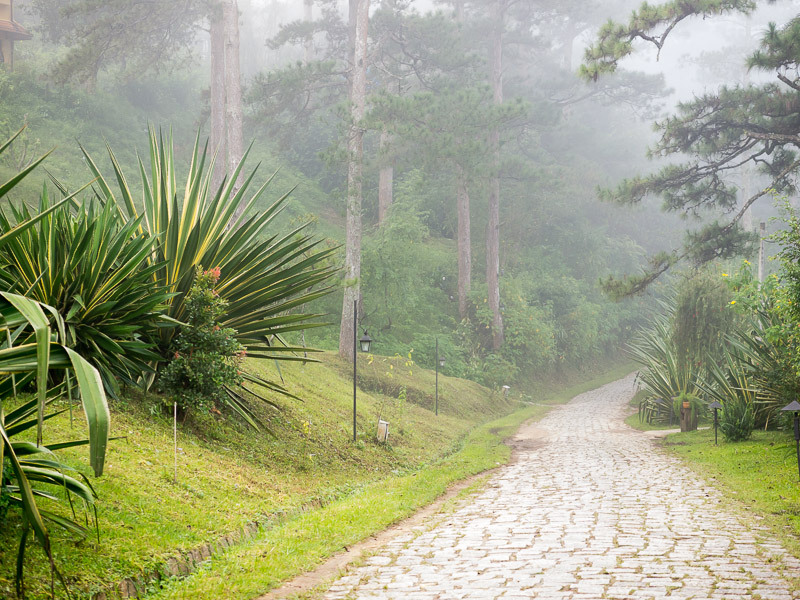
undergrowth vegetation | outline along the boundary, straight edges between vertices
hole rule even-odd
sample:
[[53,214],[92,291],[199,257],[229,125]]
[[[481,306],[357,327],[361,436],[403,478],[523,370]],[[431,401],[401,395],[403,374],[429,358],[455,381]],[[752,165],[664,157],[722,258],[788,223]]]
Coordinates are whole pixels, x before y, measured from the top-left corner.
[[639,416],[650,425],[673,421],[669,406],[682,400],[696,400],[697,410],[709,417],[711,402],[719,408],[719,430],[727,442],[747,441],[756,429],[791,429],[781,409],[797,396],[800,377],[799,290],[798,260],[800,244],[800,222],[794,210],[786,203],[783,229],[772,237],[779,245],[780,271],[759,282],[750,263],[747,259],[727,272],[717,267],[687,274],[678,284],[674,300],[663,303],[664,313],[635,337],[628,352],[641,367],[638,378],[645,395],[640,401]]

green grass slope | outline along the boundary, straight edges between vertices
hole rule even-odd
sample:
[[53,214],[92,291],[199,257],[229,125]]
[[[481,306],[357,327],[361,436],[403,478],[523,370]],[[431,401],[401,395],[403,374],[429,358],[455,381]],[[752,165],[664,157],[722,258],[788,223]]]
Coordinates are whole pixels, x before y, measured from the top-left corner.
[[[92,482],[99,496],[100,542],[93,538],[77,542],[55,532],[57,564],[77,594],[91,594],[111,583],[152,569],[178,551],[187,551],[242,527],[245,523],[288,512],[310,502],[344,497],[371,481],[414,471],[456,450],[468,431],[477,425],[509,413],[516,404],[474,383],[440,376],[440,416],[432,419],[433,375],[401,360],[361,357],[366,388],[358,397],[358,442],[352,442],[352,383],[350,366],[327,354],[324,363],[281,367],[288,389],[305,400],[274,399],[284,408],[280,413],[264,406],[261,415],[275,435],[255,431],[213,415],[191,415],[178,426],[177,484],[173,480],[173,423],[159,411],[159,399],[132,396],[113,404],[113,436],[127,436],[110,444],[105,476]],[[20,523],[12,514],[0,534],[0,598],[13,596],[13,576]],[[45,597],[50,575],[33,543],[26,562],[29,598]],[[76,423],[72,432],[68,414],[47,422],[45,443],[80,436],[82,424]],[[390,444],[380,446],[375,440],[378,412],[391,423]],[[85,452],[62,452],[74,468],[89,476]],[[382,394],[398,385],[407,391],[389,397]]]
[[[100,536],[78,541],[54,530],[56,561],[76,598],[87,597],[116,585],[120,580],[160,569],[170,559],[214,541],[252,521],[276,524],[253,539],[217,556],[195,575],[167,587],[163,594],[199,598],[197,589],[225,586],[230,577],[216,567],[260,563],[257,572],[238,567],[237,598],[267,590],[285,578],[309,568],[336,551],[400,519],[435,499],[451,483],[507,460],[510,452],[502,442],[521,422],[546,410],[541,406],[519,408],[519,403],[471,382],[440,376],[439,417],[434,417],[434,375],[401,358],[359,356],[358,442],[352,443],[352,365],[326,353],[323,363],[281,367],[288,389],[304,399],[303,403],[279,398],[281,413],[264,407],[261,415],[275,434],[271,436],[214,415],[190,415],[178,425],[177,484],[173,480],[173,422],[160,410],[160,398],[132,395],[112,404],[113,435],[127,438],[111,442],[104,476],[91,482],[97,491]],[[13,579],[20,522],[12,512],[0,532],[0,597],[13,597]],[[49,598],[49,573],[41,552],[30,543],[25,565],[28,598]],[[46,423],[45,443],[78,437],[82,422],[71,428],[68,413]],[[83,451],[60,452],[74,468],[88,476],[90,471]],[[378,414],[390,422],[390,444],[375,442]],[[551,402],[565,401],[580,390],[549,396]],[[252,363],[250,368],[265,369],[277,377],[272,364]],[[57,598],[67,597],[57,582]],[[307,514],[299,509],[310,506],[318,507]]]

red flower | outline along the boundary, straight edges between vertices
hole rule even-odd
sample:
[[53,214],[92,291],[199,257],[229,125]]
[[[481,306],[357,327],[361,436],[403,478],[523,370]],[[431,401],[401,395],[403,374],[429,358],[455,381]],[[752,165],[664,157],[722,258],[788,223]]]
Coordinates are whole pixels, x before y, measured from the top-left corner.
[[204,272],[204,274],[212,279],[215,284],[218,281],[221,275],[221,271],[220,267],[215,267]]

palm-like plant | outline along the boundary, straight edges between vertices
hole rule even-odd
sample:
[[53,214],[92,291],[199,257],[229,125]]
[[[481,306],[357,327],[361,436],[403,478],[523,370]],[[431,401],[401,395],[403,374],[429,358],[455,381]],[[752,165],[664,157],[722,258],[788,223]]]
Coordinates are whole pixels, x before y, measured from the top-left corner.
[[[170,295],[157,287],[151,275],[160,265],[145,265],[153,250],[154,238],[139,232],[140,218],[123,222],[113,204],[100,207],[94,203],[77,206],[74,215],[66,206],[41,218],[0,248],[0,288],[19,293],[55,308],[65,321],[65,343],[90,361],[100,370],[106,389],[115,395],[118,390],[117,378],[131,385],[161,357],[152,350],[154,343],[148,339],[160,324],[162,309]],[[0,211],[0,231],[11,231],[12,222],[31,222],[34,216],[25,204]],[[41,194],[38,215],[46,214],[51,205],[46,187]]]
[[[248,155],[216,191],[210,186],[214,160],[196,139],[185,186],[179,188],[176,181],[171,135],[158,134],[150,128],[149,174],[144,162],[139,160],[142,194],[141,202],[136,202],[123,172],[110,147],[108,151],[114,170],[115,190],[85,150],[87,163],[96,179],[96,188],[103,202],[115,205],[125,219],[142,219],[138,230],[155,238],[157,243],[148,259],[148,269],[155,285],[174,294],[167,302],[167,315],[180,323],[186,320],[185,298],[192,285],[197,266],[220,269],[221,276],[216,289],[229,306],[220,326],[237,330],[237,339],[247,349],[248,357],[280,360],[309,360],[297,353],[307,349],[292,347],[282,342],[282,334],[323,325],[309,320],[319,316],[296,311],[310,302],[330,292],[331,288],[323,286],[336,271],[325,262],[336,249],[318,248],[321,243],[303,232],[305,225],[280,237],[269,233],[288,196],[284,195],[262,213],[252,211],[271,181],[251,192],[255,170],[247,176],[241,188],[236,190],[235,183]],[[229,394],[232,407],[253,424],[242,397],[230,389]],[[165,328],[160,331],[161,355],[167,358],[175,330]],[[245,374],[246,379],[279,393],[290,395],[282,385]],[[236,208],[243,200],[247,208],[238,220],[232,219]]]
[[731,441],[740,441],[748,438],[754,427],[755,404],[757,392],[753,385],[753,369],[744,356],[732,349],[725,354],[721,365],[712,359],[708,359],[703,382],[699,382],[700,387],[710,399],[720,402],[723,406],[722,410],[721,429],[726,440]]
[[638,376],[644,387],[652,396],[667,400],[684,393],[693,393],[696,388],[696,375],[680,357],[672,336],[669,316],[660,316],[655,319],[651,328],[644,330],[630,343],[627,351],[633,360],[642,366]]
[[[23,595],[23,566],[27,539],[31,532],[49,560],[52,572],[56,573],[48,530],[48,522],[76,534],[86,535],[86,528],[64,515],[38,508],[37,497],[73,503],[69,496],[76,496],[88,506],[93,504],[95,495],[87,480],[82,481],[66,473],[73,470],[56,459],[53,450],[89,444],[91,464],[97,477],[102,474],[110,424],[110,417],[99,372],[75,351],[63,345],[64,323],[53,309],[21,296],[5,293],[0,293],[0,451],[0,465],[6,458],[11,465],[13,480],[5,489],[10,495],[10,505],[18,507],[23,515],[23,530],[20,541],[17,568],[17,595]],[[69,376],[64,383],[48,391],[47,384],[52,369],[70,370],[74,373],[89,426],[89,439],[43,445],[43,423],[63,411],[45,414],[46,407],[72,386]],[[4,404],[19,389],[34,381],[36,385],[36,397],[15,407],[6,414]],[[36,443],[14,439],[24,432],[37,427]],[[55,339],[45,310],[50,312],[58,330]],[[60,488],[62,495],[54,494]]]
[[[23,580],[25,549],[31,532],[47,557],[53,574],[57,574],[47,526],[51,524],[84,536],[88,531],[75,521],[58,513],[41,509],[36,499],[45,498],[55,501],[67,500],[73,506],[71,496],[76,496],[88,506],[94,503],[95,494],[88,482],[66,474],[71,470],[53,455],[54,450],[87,444],[90,449],[90,462],[97,476],[102,474],[110,424],[110,416],[99,373],[78,353],[64,345],[66,334],[66,325],[54,308],[6,291],[0,293],[0,473],[5,474],[6,461],[11,467],[10,482],[0,481],[1,490],[9,495],[10,505],[20,509],[23,516],[23,530],[17,556],[16,583],[18,596],[24,594]],[[75,374],[89,428],[89,439],[64,442],[45,446],[43,442],[43,423],[59,412],[46,414],[46,407],[66,391],[71,394],[72,381],[68,373],[61,385],[48,391],[49,374],[54,368]],[[32,217],[5,227],[0,232],[0,250],[69,202],[68,197]],[[35,383],[36,394],[34,398],[15,407],[6,414],[6,402],[20,390]],[[10,191],[46,157],[42,157],[22,172],[0,186],[0,200]],[[20,434],[36,427],[36,443],[18,440]],[[0,146],[0,155],[14,141],[15,136]],[[5,265],[0,261],[0,270],[5,273]],[[55,335],[51,327],[51,318],[56,327]]]
[[[734,382],[732,391],[728,395],[732,398],[742,398],[751,407],[755,426],[767,426],[785,403],[785,398],[791,391],[782,388],[782,383],[788,380],[793,382],[797,380],[791,366],[786,364],[786,350],[778,346],[772,339],[771,329],[776,327],[769,312],[757,307],[751,314],[751,319],[743,322],[726,337],[732,364],[723,365],[729,372],[738,374],[729,376]],[[724,404],[724,399],[717,399]]]

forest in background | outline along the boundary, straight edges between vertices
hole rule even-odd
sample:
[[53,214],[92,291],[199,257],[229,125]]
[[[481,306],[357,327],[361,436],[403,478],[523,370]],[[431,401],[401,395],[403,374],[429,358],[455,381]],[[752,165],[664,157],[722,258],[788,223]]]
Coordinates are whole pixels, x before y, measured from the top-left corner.
[[[490,1],[417,8],[413,2],[374,2],[370,20],[367,114],[364,120],[363,221],[360,328],[375,338],[374,353],[411,355],[422,364],[433,364],[436,336],[449,373],[495,386],[598,360],[618,351],[649,314],[647,297],[613,303],[602,293],[599,278],[638,271],[646,255],[674,246],[682,234],[682,223],[658,214],[656,204],[632,210],[598,202],[596,190],[642,167],[652,119],[662,111],[668,92],[661,77],[628,72],[595,86],[581,83],[575,76],[577,38],[608,19],[609,6],[576,2],[538,3],[535,8],[509,9],[503,39],[505,104],[494,107],[489,80]],[[72,190],[91,180],[77,143],[108,170],[106,142],[132,180],[138,171],[136,153],[146,148],[148,124],[174,130],[178,169],[186,168],[195,133],[210,135],[209,48],[203,20],[197,20],[156,60],[134,43],[87,75],[76,36],[90,24],[58,17],[75,2],[45,3],[17,1],[17,16],[34,34],[34,40],[17,44],[15,72],[0,74],[1,126],[10,134],[25,123],[27,129],[3,157],[5,175],[55,146],[47,172]],[[333,2],[313,3],[311,20],[293,19],[292,3],[240,2],[241,16],[244,132],[253,146],[248,165],[260,163],[258,180],[277,173],[263,206],[295,187],[283,223],[286,231],[304,221],[331,246],[345,243],[347,103],[346,7]],[[487,278],[486,236],[493,176],[499,176],[499,289],[504,341],[498,346]],[[343,279],[340,290],[309,307],[334,325],[296,335],[299,342],[329,350],[338,346],[343,289],[352,283]],[[471,225],[469,290],[459,292],[458,203],[467,192]],[[484,136],[493,127],[499,129],[501,153],[496,167]],[[11,199],[32,202],[40,192],[33,177]],[[379,187],[391,167],[391,205]],[[344,245],[333,262],[343,262]]]
[[[498,463],[493,452],[515,424],[547,409],[547,388],[587,379],[592,367],[630,368],[618,351],[637,362],[639,426],[695,428],[713,412],[725,442],[756,441],[763,456],[790,428],[782,404],[797,396],[800,219],[796,216],[797,62],[794,51],[800,28],[788,2],[780,23],[763,30],[766,16],[750,0],[680,0],[630,11],[630,2],[484,0],[439,2],[193,0],[177,3],[124,0],[18,0],[16,16],[33,34],[12,48],[0,37],[0,124],[7,139],[0,150],[0,265],[0,427],[5,455],[0,492],[0,522],[9,552],[0,553],[0,591],[24,596],[23,571],[32,568],[36,598],[69,586],[56,563],[68,539],[67,576],[89,596],[116,584],[136,593],[189,571],[163,553],[210,554],[185,545],[228,532],[238,519],[284,514],[287,504],[352,497],[352,480],[433,473],[450,457],[463,468],[445,467],[437,486]],[[252,504],[237,502],[241,485],[181,476],[218,471],[194,465],[201,446],[206,464],[257,468]],[[766,241],[778,259],[767,272],[756,259],[754,226],[780,212]],[[140,497],[158,487],[184,517],[211,519],[190,538],[160,496]],[[270,572],[239,593],[251,598],[286,576]],[[359,355],[352,346],[354,304],[359,333],[370,333],[373,344]],[[79,400],[88,426],[88,439],[74,439],[73,411]],[[71,544],[102,524],[123,524],[102,540]],[[439,493],[425,484],[425,493],[394,511],[391,521]],[[643,58],[642,45],[672,63],[663,75]],[[65,515],[75,496],[88,513],[83,524]],[[479,425],[518,406],[504,426]],[[88,445],[89,449],[54,459],[41,455]],[[0,27],[27,34],[0,11]],[[143,443],[112,444],[122,430]],[[48,561],[30,561],[29,546],[39,546]],[[207,496],[214,510],[185,504]],[[45,521],[58,527],[53,546]],[[109,498],[90,519],[97,497]],[[141,530],[124,522],[130,509]],[[106,467],[115,474],[92,485]],[[717,52],[700,50],[698,35]]]

